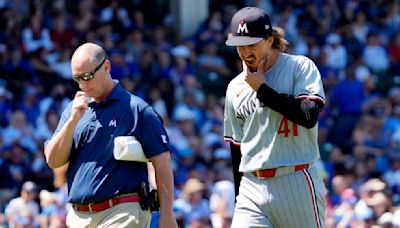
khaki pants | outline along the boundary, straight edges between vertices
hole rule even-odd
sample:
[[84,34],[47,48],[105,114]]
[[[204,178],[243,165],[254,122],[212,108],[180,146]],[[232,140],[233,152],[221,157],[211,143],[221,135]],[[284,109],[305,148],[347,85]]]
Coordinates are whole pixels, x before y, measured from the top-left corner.
[[80,212],[76,211],[72,206],[68,212],[66,222],[67,226],[71,228],[82,228],[107,227],[113,227],[118,228],[122,227],[143,228],[147,228],[150,226],[151,216],[151,211],[143,211],[140,207],[139,203],[135,202],[130,202],[128,203],[122,203],[110,208],[100,212]]

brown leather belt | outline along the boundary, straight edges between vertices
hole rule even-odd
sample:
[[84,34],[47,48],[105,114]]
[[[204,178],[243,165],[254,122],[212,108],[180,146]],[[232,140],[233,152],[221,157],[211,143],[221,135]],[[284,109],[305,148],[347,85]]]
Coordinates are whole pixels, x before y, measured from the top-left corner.
[[141,200],[140,196],[138,195],[126,195],[124,196],[119,196],[103,201],[95,203],[85,204],[73,204],[73,208],[78,211],[85,212],[99,212],[112,207],[121,203],[134,202],[140,202]]
[[[268,169],[253,171],[252,174],[256,177],[262,179],[266,179],[274,177],[277,175],[277,170],[280,168],[271,168],[273,169]],[[294,168],[293,172],[299,171],[305,169],[307,169],[309,166],[309,164],[302,164],[294,166]]]

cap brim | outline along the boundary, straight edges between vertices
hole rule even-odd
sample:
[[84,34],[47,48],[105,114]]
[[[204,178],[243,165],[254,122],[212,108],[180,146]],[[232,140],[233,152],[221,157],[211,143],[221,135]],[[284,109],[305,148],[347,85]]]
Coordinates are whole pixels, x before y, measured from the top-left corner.
[[228,46],[245,46],[254,44],[260,41],[265,38],[254,37],[238,36],[229,36],[225,43]]

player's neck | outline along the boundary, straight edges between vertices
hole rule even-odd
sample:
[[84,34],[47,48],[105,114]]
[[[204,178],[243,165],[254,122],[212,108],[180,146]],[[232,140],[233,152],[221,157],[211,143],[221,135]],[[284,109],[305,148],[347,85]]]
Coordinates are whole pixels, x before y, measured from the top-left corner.
[[268,55],[267,60],[264,65],[264,72],[266,72],[275,64],[279,57],[281,53],[277,50],[276,49],[272,49],[272,50]]

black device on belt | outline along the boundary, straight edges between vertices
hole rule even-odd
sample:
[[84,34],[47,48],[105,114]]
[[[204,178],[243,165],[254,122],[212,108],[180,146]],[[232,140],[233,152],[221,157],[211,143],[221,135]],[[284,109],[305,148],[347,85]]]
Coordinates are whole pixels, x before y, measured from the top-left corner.
[[149,191],[149,190],[146,183],[144,182],[141,183],[141,187],[139,193],[139,194],[142,200],[139,202],[142,210],[158,211],[160,206],[159,201],[158,193],[157,190],[155,190]]

